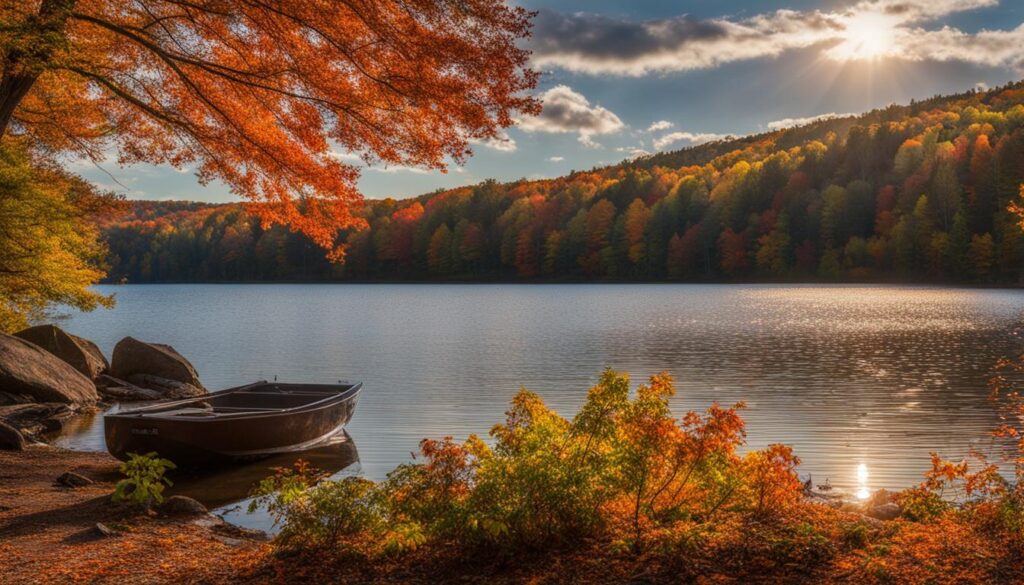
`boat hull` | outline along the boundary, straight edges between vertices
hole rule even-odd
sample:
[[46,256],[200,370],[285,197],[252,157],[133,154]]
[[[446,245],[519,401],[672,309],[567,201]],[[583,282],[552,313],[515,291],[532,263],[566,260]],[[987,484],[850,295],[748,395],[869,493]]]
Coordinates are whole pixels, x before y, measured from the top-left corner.
[[233,461],[247,461],[275,454],[312,448],[325,441],[340,431],[353,415],[358,396],[358,390],[349,397],[307,410],[288,411],[240,418],[213,418],[183,421],[141,416],[114,414],[104,418],[105,438],[108,451],[117,458],[125,460],[130,453],[144,454],[154,452],[180,466],[201,466]]

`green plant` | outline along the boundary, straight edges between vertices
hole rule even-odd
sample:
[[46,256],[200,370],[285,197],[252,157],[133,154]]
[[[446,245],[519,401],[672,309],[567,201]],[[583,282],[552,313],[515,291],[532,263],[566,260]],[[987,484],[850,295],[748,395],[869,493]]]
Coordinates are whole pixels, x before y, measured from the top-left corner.
[[931,520],[940,516],[947,511],[951,509],[951,505],[938,494],[921,487],[916,487],[905,490],[898,495],[896,500],[902,511],[902,516],[910,521],[921,522]]
[[[273,519],[276,526],[280,526],[279,542],[286,546],[298,548],[324,548],[341,544],[348,538],[367,534],[380,535],[385,527],[385,506],[375,483],[359,477],[348,477],[338,480],[324,480],[324,475],[317,470],[311,468],[303,461],[298,461],[293,469],[279,469],[275,475],[262,481],[253,492],[253,498],[248,507],[250,514],[263,506]],[[420,541],[410,534],[408,539],[414,544]]]
[[120,465],[119,471],[126,476],[116,484],[112,499],[116,502],[127,502],[138,508],[147,509],[154,504],[159,504],[163,502],[163,492],[165,487],[173,485],[171,481],[164,476],[166,472],[177,467],[169,460],[161,458],[154,452],[143,455],[129,452],[129,459]]

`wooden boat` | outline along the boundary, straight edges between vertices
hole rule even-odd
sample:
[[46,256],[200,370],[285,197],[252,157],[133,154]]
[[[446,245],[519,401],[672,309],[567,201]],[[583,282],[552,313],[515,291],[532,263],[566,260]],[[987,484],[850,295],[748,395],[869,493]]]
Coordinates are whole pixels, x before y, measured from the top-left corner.
[[274,454],[309,449],[325,441],[342,429],[352,416],[362,383],[332,385],[290,384],[262,381],[197,397],[153,405],[104,416],[105,439],[108,451],[118,459],[126,459],[129,453],[155,452],[179,466],[197,466],[233,460],[251,460]]

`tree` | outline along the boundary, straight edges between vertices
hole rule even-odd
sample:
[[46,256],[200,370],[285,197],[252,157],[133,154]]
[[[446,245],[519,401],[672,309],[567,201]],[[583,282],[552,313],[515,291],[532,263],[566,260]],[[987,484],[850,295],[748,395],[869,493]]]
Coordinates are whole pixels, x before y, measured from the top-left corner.
[[722,272],[731,277],[737,276],[744,272],[748,266],[748,262],[746,250],[746,242],[743,233],[736,233],[727,228],[719,237],[718,243],[720,254]]
[[0,146],[0,331],[12,331],[26,326],[29,320],[42,318],[53,304],[62,304],[85,310],[112,305],[113,299],[94,292],[89,287],[103,275],[101,265],[106,249],[99,241],[96,226],[86,220],[86,215],[110,205],[110,199],[97,196],[87,184],[55,168],[33,164],[25,150],[16,143],[9,141]]
[[652,213],[641,199],[637,198],[628,206],[625,217],[625,224],[628,249],[628,258],[634,266],[640,265],[645,258],[645,247],[644,237],[647,230],[647,225]]
[[789,224],[787,216],[783,213],[778,219],[771,232],[760,237],[758,241],[760,246],[756,254],[755,259],[758,270],[763,274],[775,277],[784,276],[788,271],[791,241],[789,231]]
[[0,135],[24,134],[43,150],[69,152],[98,161],[107,148],[116,148],[121,162],[169,163],[181,168],[195,165],[200,181],[221,180],[246,199],[264,224],[285,222],[340,259],[344,249],[334,243],[339,228],[365,226],[365,219],[354,212],[361,200],[357,187],[358,169],[334,156],[335,146],[368,162],[444,169],[446,156],[459,163],[469,154],[468,141],[494,139],[518,114],[539,112],[539,102],[523,93],[535,85],[538,74],[527,67],[529,52],[516,44],[529,33],[530,12],[497,0],[424,1],[378,0],[255,1],[95,0],[16,0],[0,6],[0,64]]
[[434,232],[430,240],[427,256],[429,269],[436,274],[445,275],[449,274],[451,270],[452,242],[452,238],[451,231],[446,224],[441,224]]
[[994,264],[995,248],[992,236],[987,233],[980,235],[974,235],[971,240],[968,250],[972,272],[976,279],[983,281],[989,277],[992,268]]

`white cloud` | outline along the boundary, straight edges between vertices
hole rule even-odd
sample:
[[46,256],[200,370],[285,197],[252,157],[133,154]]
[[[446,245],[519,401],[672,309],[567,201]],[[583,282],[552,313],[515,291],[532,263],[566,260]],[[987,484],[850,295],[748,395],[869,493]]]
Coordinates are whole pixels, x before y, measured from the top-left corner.
[[852,113],[835,113],[833,112],[810,117],[794,118],[787,118],[770,122],[766,125],[768,129],[773,131],[795,127],[802,126],[819,121],[848,117],[856,115]]
[[543,108],[540,114],[518,120],[518,127],[522,130],[529,132],[562,133],[577,133],[580,143],[588,147],[595,148],[601,146],[593,140],[593,136],[616,133],[626,126],[615,113],[599,105],[591,105],[586,97],[565,85],[558,85],[539,95]]
[[470,140],[471,144],[476,144],[495,150],[503,152],[513,152],[517,151],[517,142],[505,132],[500,132],[497,137],[484,140]]
[[561,156],[552,156],[547,159],[548,161],[553,162],[561,162],[565,160],[565,158]]
[[400,173],[427,174],[433,172],[432,170],[423,168],[399,165],[390,165],[388,166],[373,166],[365,167],[365,170],[378,173],[383,173],[387,174]]
[[670,128],[675,127],[673,123],[666,120],[661,120],[651,124],[647,129],[647,132],[653,132],[670,129]]
[[336,150],[332,149],[326,154],[330,157],[340,161],[349,162],[361,162],[362,160],[358,154],[352,152]]
[[997,5],[999,0],[863,0],[849,7],[826,11],[779,10],[743,19],[698,19],[685,15],[672,18],[639,22],[588,13],[565,14],[544,10],[538,15],[531,47],[536,65],[595,75],[613,74],[631,76],[709,68],[736,61],[775,57],[786,51],[819,46],[824,57],[840,61],[889,57],[910,60],[962,61],[982,65],[1024,68],[1024,24],[1013,30],[984,30],[971,34],[949,26],[929,31],[920,25],[956,13]]
[[958,61],[993,67],[1013,67],[1019,70],[1024,68],[1024,23],[1015,29],[1007,31],[993,30],[982,30],[974,34],[965,33],[955,28],[947,26],[937,30],[927,30],[920,28],[898,30],[896,40],[888,55],[916,61],[932,60],[937,61]]
[[677,131],[656,138],[653,142],[654,148],[659,151],[678,142],[685,142],[687,147],[725,139],[733,138],[733,135],[726,134],[704,133],[696,133]]

